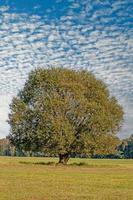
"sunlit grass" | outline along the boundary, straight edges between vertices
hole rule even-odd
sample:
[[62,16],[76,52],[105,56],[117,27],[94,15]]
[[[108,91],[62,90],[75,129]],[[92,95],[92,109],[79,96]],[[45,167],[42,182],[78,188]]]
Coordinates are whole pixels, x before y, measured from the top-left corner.
[[0,157],[0,200],[133,200],[133,160],[111,160],[103,159],[105,160],[79,159],[70,159],[68,166],[60,166],[56,165],[59,159],[55,158],[26,158]]

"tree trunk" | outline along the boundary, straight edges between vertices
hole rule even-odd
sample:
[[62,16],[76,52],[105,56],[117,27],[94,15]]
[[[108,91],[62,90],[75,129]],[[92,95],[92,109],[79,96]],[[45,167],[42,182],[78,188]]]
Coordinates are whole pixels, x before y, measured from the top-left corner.
[[61,164],[66,165],[69,159],[69,154],[67,153],[65,154],[59,154],[59,164]]

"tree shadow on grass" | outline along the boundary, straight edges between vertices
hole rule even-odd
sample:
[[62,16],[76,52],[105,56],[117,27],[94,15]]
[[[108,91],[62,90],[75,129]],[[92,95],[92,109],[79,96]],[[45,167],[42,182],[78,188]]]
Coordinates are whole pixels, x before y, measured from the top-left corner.
[[54,162],[32,162],[22,161],[18,162],[21,164],[25,164],[30,165],[28,164],[33,165],[48,165],[53,166],[57,164]]
[[[66,165],[64,166],[70,167],[77,167],[75,166],[80,167],[95,168],[112,168],[121,166],[119,165],[118,165],[114,164],[116,165],[110,164],[91,164],[84,162],[74,162]],[[63,166],[65,165],[58,164],[60,163],[52,162],[33,162],[23,161],[18,162],[21,164],[32,165],[38,165],[53,166]]]
[[80,167],[84,166],[82,167],[95,168],[110,168],[119,167],[119,165],[114,164],[116,165],[112,164],[91,164],[84,162],[78,162],[80,163],[73,162],[75,163],[71,163],[70,166],[82,166]]

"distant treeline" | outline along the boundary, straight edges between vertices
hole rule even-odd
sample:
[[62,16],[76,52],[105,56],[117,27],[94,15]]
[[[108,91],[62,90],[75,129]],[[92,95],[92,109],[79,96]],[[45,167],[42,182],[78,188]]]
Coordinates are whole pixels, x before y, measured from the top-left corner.
[[[132,159],[133,157],[133,133],[129,138],[121,140],[120,145],[116,147],[117,150],[115,154],[111,154],[103,155],[105,154],[90,155],[91,158],[112,158],[121,159],[123,158],[128,159]],[[43,152],[32,152],[30,151],[26,152],[22,150],[18,149],[11,145],[9,140],[5,138],[4,139],[0,139],[0,156],[39,156],[37,157],[42,156],[57,156],[59,155],[55,155]],[[78,155],[79,154],[73,154],[72,157],[86,157],[86,156],[82,154]]]

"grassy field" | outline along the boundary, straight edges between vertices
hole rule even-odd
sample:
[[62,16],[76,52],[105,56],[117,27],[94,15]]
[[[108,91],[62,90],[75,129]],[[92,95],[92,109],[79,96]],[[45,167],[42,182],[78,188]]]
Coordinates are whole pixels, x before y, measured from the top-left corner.
[[[117,160],[75,159],[71,159],[68,166],[58,166],[51,162],[57,162],[57,159],[51,158],[26,158],[4,157],[0,157],[0,200],[133,200],[133,160]],[[51,165],[48,165],[49,161]]]

